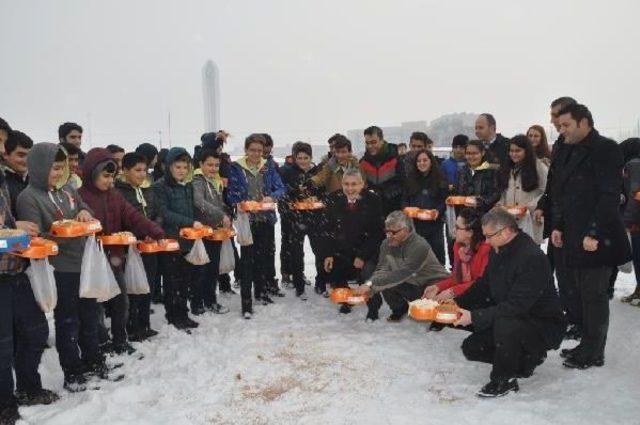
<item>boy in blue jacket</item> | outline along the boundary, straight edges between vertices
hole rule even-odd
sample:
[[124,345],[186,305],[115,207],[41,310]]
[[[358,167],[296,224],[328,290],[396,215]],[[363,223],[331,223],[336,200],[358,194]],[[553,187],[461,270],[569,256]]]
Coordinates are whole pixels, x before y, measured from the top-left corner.
[[[266,140],[262,134],[252,134],[245,139],[245,156],[232,164],[230,170],[227,195],[228,203],[234,207],[239,213],[239,204],[243,201],[275,202],[284,195],[284,187],[273,162],[263,158],[263,153]],[[274,268],[275,254],[272,246],[276,216],[274,211],[262,211],[249,214],[253,244],[241,247],[242,276],[241,283],[242,314],[247,319],[251,319],[253,312],[252,308],[251,289],[253,284],[255,298],[265,305],[273,303],[266,291],[266,287],[270,272]]]
[[198,281],[201,268],[194,266],[185,260],[184,256],[188,253],[194,242],[179,238],[180,228],[189,227],[199,228],[203,225],[195,219],[194,200],[193,188],[191,182],[191,170],[192,159],[184,148],[174,147],[169,150],[165,159],[165,176],[154,183],[153,187],[161,224],[168,238],[179,239],[181,251],[162,254],[161,262],[165,271],[163,284],[164,288],[164,301],[167,321],[178,329],[185,330],[198,327],[198,323],[189,318],[187,304],[190,284]]

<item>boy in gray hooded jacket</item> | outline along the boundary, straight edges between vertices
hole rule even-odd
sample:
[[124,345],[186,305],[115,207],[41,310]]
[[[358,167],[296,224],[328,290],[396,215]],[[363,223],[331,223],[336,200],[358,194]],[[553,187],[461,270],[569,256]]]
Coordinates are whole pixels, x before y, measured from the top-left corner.
[[65,239],[55,238],[47,233],[54,221],[69,219],[88,221],[92,219],[91,211],[82,200],[75,189],[68,186],[60,187],[59,182],[65,182],[68,172],[67,155],[63,148],[53,143],[39,143],[34,146],[27,159],[27,166],[30,179],[28,187],[18,196],[16,209],[19,219],[35,223],[47,237],[55,240],[59,247],[59,255],[50,258],[50,263],[55,269],[54,273],[58,295],[58,302],[54,312],[56,335],[56,346],[64,376],[64,387],[70,391],[81,391],[86,389],[84,373],[91,372],[103,375],[107,372],[103,356],[99,353],[97,307],[95,299],[79,298],[80,271],[86,238],[71,238]]

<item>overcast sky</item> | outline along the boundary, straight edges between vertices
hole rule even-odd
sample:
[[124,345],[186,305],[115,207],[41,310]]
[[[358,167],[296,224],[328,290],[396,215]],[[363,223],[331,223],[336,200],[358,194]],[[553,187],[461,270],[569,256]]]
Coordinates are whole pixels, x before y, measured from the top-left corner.
[[38,141],[56,141],[57,126],[64,121],[76,121],[85,127],[86,147],[117,143],[129,148],[143,141],[158,142],[158,130],[167,144],[170,112],[172,144],[190,146],[196,143],[204,127],[201,72],[205,60],[214,59],[221,72],[221,125],[235,135],[231,143],[240,143],[249,131],[271,132],[280,146],[299,139],[322,144],[332,133],[374,124],[393,125],[412,120],[430,120],[449,112],[493,112],[500,130],[507,135],[525,131],[530,124],[541,123],[548,128],[548,104],[553,98],[568,94],[591,107],[597,127],[613,137],[635,130],[640,113],[640,2],[636,0],[574,1],[457,0],[279,1],[212,0],[208,1],[127,1],[0,0],[0,116]]

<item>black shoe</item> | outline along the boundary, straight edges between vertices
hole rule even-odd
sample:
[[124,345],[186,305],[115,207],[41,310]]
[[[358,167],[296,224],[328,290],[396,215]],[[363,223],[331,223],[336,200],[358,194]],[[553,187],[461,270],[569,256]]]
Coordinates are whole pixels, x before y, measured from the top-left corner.
[[41,389],[35,392],[20,392],[16,393],[16,397],[18,404],[23,406],[44,405],[48,405],[53,403],[59,400],[59,396],[55,392],[45,389]]
[[565,359],[572,358],[578,353],[578,350],[579,346],[576,346],[576,347],[569,349],[562,349],[560,352],[560,357]]
[[13,425],[21,418],[18,409],[18,405],[14,403],[10,404],[11,405],[4,406],[0,408],[0,424],[5,425]]
[[292,275],[283,273],[282,275],[281,273],[281,281],[283,285],[289,285],[293,284]]
[[99,345],[99,349],[102,354],[103,355],[112,354],[114,351],[114,346],[113,341],[109,340]]
[[64,373],[64,381],[63,388],[70,392],[74,393],[81,392],[85,391],[87,388],[86,383],[86,379],[83,373]]
[[500,397],[505,395],[511,392],[515,392],[519,391],[518,380],[514,378],[509,380],[492,381],[485,385],[477,394],[479,397],[486,398],[491,398]]
[[140,332],[144,338],[144,340],[151,338],[158,335],[158,331],[156,331],[150,328],[146,328]]
[[222,290],[219,292],[223,295],[228,296],[237,295],[237,292],[230,288],[230,289],[226,290]]
[[265,294],[259,298],[259,301],[263,304],[261,305],[265,305],[273,304],[274,302],[269,296]]
[[524,379],[532,376],[536,368],[542,364],[547,357],[546,353],[539,355],[525,355],[523,358],[523,364],[519,372],[516,377]]
[[197,328],[199,325],[198,323],[187,317],[179,320],[177,320],[172,323],[177,329],[182,330],[188,330],[193,328]]
[[387,322],[396,323],[402,321],[407,312],[405,311],[407,310],[401,310],[403,311],[392,312],[392,314],[387,317]]
[[339,309],[339,313],[343,314],[347,314],[351,313],[352,309],[352,308],[350,305],[346,304],[341,304],[341,306]]
[[369,310],[367,314],[365,320],[365,322],[374,322],[378,320],[379,318],[379,316],[378,311],[373,311]]
[[324,291],[326,290],[318,287],[315,287],[314,290],[315,293],[319,295],[322,295]]
[[595,359],[591,360],[584,360],[574,356],[566,359],[563,363],[564,366],[568,368],[575,369],[584,370],[593,367],[600,367],[604,366],[604,357],[599,357]]
[[230,310],[229,308],[220,304],[216,303],[213,304],[213,305],[205,307],[206,310],[215,314],[225,314],[229,312]]
[[114,353],[118,354],[122,354],[131,355],[137,351],[136,349],[127,342],[124,343],[115,345],[114,346]]
[[438,332],[444,329],[445,326],[446,325],[438,322],[432,322],[429,327],[428,330],[431,331]]
[[268,293],[269,294],[276,297],[285,297],[286,294],[283,292],[276,286],[276,287],[269,288],[267,291]]
[[564,339],[567,340],[575,340],[580,341],[582,336],[582,332],[580,328],[576,325],[570,325],[567,329]]
[[201,315],[205,313],[205,311],[204,307],[200,306],[198,307],[193,307],[191,308],[191,312],[192,314],[197,316]]

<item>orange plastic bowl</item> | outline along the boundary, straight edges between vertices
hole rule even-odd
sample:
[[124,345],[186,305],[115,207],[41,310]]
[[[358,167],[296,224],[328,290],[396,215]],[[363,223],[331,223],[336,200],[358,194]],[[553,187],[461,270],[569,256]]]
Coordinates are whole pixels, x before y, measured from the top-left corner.
[[262,202],[261,201],[259,210],[262,211],[271,211],[276,209],[276,203],[274,202]]
[[240,203],[240,209],[245,212],[251,212],[260,211],[260,203],[256,201],[244,201]]
[[451,196],[446,199],[446,204],[449,205],[455,205],[459,206],[461,205],[465,205],[467,198],[466,196]]
[[101,222],[94,220],[87,222],[80,222],[73,220],[61,220],[53,223],[51,227],[51,235],[62,238],[70,238],[86,236],[100,232],[102,229]]
[[292,205],[292,209],[299,211],[316,210],[324,208],[324,204],[322,202],[318,201],[309,200],[306,200],[302,201],[298,201],[293,203]]
[[128,245],[135,244],[137,241],[136,237],[130,232],[122,232],[111,235],[105,235],[99,236],[100,241],[105,245]]
[[195,228],[189,227],[180,229],[179,234],[181,238],[190,240],[201,239],[211,235],[213,231],[212,227],[206,226],[201,227],[203,228]]
[[438,210],[420,210],[415,216],[416,219],[422,221],[433,221],[437,219],[439,215],[439,214]]
[[234,230],[230,229],[221,228],[219,229],[212,229],[211,235],[207,236],[207,239],[215,241],[225,241],[235,236],[236,234]]
[[47,257],[52,256],[58,255],[59,251],[57,243],[53,241],[37,237],[32,239],[30,247],[24,250],[15,253],[15,255],[23,258],[36,259],[43,259]]
[[405,207],[403,210],[403,211],[407,216],[412,218],[416,217],[419,212],[420,212],[420,208],[416,207]]
[[175,240],[169,239],[165,239],[158,242],[139,242],[137,246],[139,251],[142,253],[149,254],[163,252],[171,252],[180,250],[179,243]]
[[348,299],[353,295],[353,290],[349,288],[334,288],[331,292],[330,299],[335,303],[341,304],[342,303],[348,303]]
[[524,217],[528,210],[529,209],[525,206],[515,205],[508,205],[503,207],[512,215],[518,218],[520,218]]
[[459,318],[460,314],[458,306],[454,304],[442,304],[436,308],[436,314],[435,321],[440,323],[447,324],[451,324]]
[[419,308],[415,305],[410,307],[409,312],[409,316],[418,321],[433,321],[436,319],[437,309],[425,309]]

